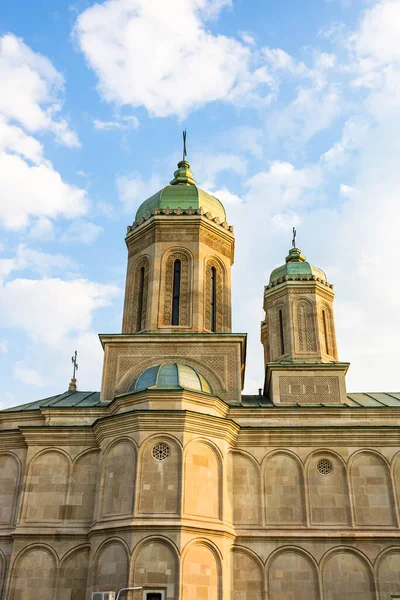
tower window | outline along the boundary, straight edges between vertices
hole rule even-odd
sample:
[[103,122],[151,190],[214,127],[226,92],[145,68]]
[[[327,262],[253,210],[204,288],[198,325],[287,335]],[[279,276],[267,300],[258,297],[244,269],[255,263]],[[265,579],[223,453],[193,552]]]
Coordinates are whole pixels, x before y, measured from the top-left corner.
[[327,324],[326,311],[324,310],[322,310],[322,314],[323,328],[324,334],[325,350],[326,354],[329,354],[328,334]]
[[178,258],[174,263],[173,284],[173,293],[172,316],[172,325],[179,325],[180,292],[181,270],[181,262]]
[[137,310],[136,327],[136,331],[140,331],[142,328],[142,313],[143,309],[144,289],[145,267],[141,266],[139,273],[139,286],[138,297]]
[[210,281],[211,286],[210,295],[210,327],[212,332],[216,332],[216,268],[212,265],[210,276],[211,280]]
[[283,315],[283,313],[281,309],[279,311],[279,319],[280,339],[280,348],[281,354],[282,356],[285,352],[284,335]]

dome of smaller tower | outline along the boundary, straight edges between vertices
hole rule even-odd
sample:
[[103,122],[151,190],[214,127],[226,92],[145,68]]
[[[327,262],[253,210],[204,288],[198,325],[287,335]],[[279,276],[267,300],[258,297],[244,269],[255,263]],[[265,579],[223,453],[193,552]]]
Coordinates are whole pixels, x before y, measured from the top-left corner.
[[185,160],[178,163],[178,168],[174,173],[174,179],[167,185],[140,205],[135,216],[135,221],[145,217],[146,214],[156,208],[163,209],[168,208],[172,210],[179,208],[185,210],[191,208],[195,210],[199,208],[203,209],[205,213],[210,212],[213,218],[218,217],[221,222],[226,222],[226,216],[225,210],[221,202],[215,197],[201,189],[197,186],[188,161]]
[[327,283],[327,278],[325,272],[307,262],[305,257],[301,254],[301,250],[297,248],[291,248],[287,257],[285,264],[273,270],[271,274],[269,283],[272,284],[272,283],[282,279],[295,280],[320,280]]
[[133,382],[129,390],[131,392],[137,392],[149,389],[155,389],[159,390],[166,389],[184,389],[208,394],[212,394],[212,390],[207,380],[192,367],[178,363],[166,363],[151,367],[142,372]]

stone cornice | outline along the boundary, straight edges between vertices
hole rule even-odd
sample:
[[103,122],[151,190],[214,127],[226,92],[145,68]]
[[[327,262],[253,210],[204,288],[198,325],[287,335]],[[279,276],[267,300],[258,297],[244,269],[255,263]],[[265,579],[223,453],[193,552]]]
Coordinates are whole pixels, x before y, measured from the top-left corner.
[[182,224],[186,225],[189,222],[199,222],[210,223],[220,231],[226,232],[232,239],[234,228],[225,221],[221,222],[220,217],[215,217],[209,212],[204,211],[202,207],[195,209],[191,208],[185,209],[178,208],[174,209],[167,207],[162,209],[155,207],[152,211],[148,211],[145,216],[140,218],[127,228],[126,242],[128,244],[133,234],[139,231],[144,231],[148,229],[148,225],[152,225],[155,223],[173,222],[175,226]]
[[237,438],[237,448],[245,446],[297,447],[302,446],[322,446],[326,447],[341,446],[357,447],[362,446],[400,446],[400,427],[350,426],[338,426],[312,427],[305,425],[288,427],[281,426],[269,427],[242,427]]
[[24,438],[19,429],[14,429],[12,430],[4,430],[0,431],[0,451],[4,451],[9,450],[20,448],[26,448],[27,446]]
[[353,543],[358,541],[369,540],[386,541],[391,543],[395,540],[400,542],[400,533],[399,529],[387,530],[382,530],[382,528],[360,530],[362,529],[333,529],[328,527],[319,529],[309,528],[300,529],[296,528],[290,529],[261,529],[258,527],[254,529],[244,529],[236,528],[236,544],[245,541],[250,541],[266,539],[280,542],[285,539],[291,542],[318,541],[322,540],[324,543],[328,539],[337,539],[344,543],[349,542]]
[[[162,404],[166,403],[178,405],[179,404],[186,403],[199,407],[199,413],[208,414],[206,410],[213,410],[221,417],[226,417],[229,409],[229,405],[219,398],[210,394],[194,392],[185,389],[179,390],[168,390],[167,396],[165,390],[145,390],[142,392],[127,392],[116,397],[108,406],[108,414],[111,415],[119,414],[127,410],[131,412],[135,405],[142,405],[146,404],[149,410],[163,410]],[[151,407],[152,403],[161,407],[159,408]]]
[[154,431],[158,430],[172,432],[189,432],[224,439],[231,444],[235,443],[239,430],[239,426],[229,419],[196,413],[189,411],[152,411],[131,411],[98,420],[93,426],[94,433],[99,443],[108,437],[118,435],[125,435],[137,431]]
[[18,410],[7,412],[0,412],[0,422],[4,427],[0,432],[7,429],[7,427],[10,423],[14,425],[16,421],[19,424],[23,424],[24,422],[28,422],[32,425],[32,421],[38,421],[38,425],[44,424],[44,419],[39,409],[26,411]]
[[40,427],[30,426],[24,426],[19,428],[25,441],[28,446],[72,446],[76,445],[78,446],[97,447],[97,443],[91,426],[44,426]]

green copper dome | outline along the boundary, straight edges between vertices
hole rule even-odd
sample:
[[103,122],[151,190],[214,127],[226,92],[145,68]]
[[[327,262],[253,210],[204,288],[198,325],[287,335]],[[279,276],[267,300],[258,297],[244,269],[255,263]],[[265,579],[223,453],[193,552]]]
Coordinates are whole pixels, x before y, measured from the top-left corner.
[[138,209],[135,218],[136,222],[150,211],[156,207],[162,209],[169,208],[173,210],[179,208],[184,210],[190,208],[194,209],[203,208],[205,213],[210,212],[213,218],[218,217],[221,222],[226,222],[226,216],[225,210],[221,202],[216,198],[210,194],[202,190],[197,186],[190,168],[189,162],[185,161],[178,162],[178,168],[174,174],[174,179],[166,186],[158,192],[143,202]]
[[292,248],[287,256],[285,265],[279,267],[273,270],[270,277],[270,284],[280,279],[287,278],[291,280],[302,279],[319,279],[325,282],[327,281],[326,274],[320,269],[310,264],[302,254],[298,248]]
[[193,368],[179,363],[165,363],[160,365],[154,366],[147,369],[131,384],[129,392],[137,392],[149,389],[183,389],[212,394],[212,389],[206,379]]

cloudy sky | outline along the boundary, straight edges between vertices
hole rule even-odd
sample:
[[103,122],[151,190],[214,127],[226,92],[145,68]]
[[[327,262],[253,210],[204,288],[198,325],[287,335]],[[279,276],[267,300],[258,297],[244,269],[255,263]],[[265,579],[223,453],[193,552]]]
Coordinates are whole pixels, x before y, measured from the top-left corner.
[[399,391],[398,362],[399,357],[400,113],[400,0],[279,0],[109,0],[95,4],[90,0],[13,0],[0,6],[0,352],[1,406],[6,407],[65,391],[71,376],[71,355],[76,348],[79,353],[79,389],[99,390],[103,354],[96,332],[120,332],[126,259],[124,236],[138,205],[170,179],[181,154],[181,130],[188,129],[188,154],[198,184],[223,200],[236,234],[236,257],[233,273],[234,331],[248,332],[247,393],[262,386],[262,349],[259,341],[263,288],[272,269],[283,262],[290,245],[292,225],[298,226],[298,245],[310,261],[325,270],[336,291],[336,321],[340,360],[352,362],[347,381],[349,391]]

